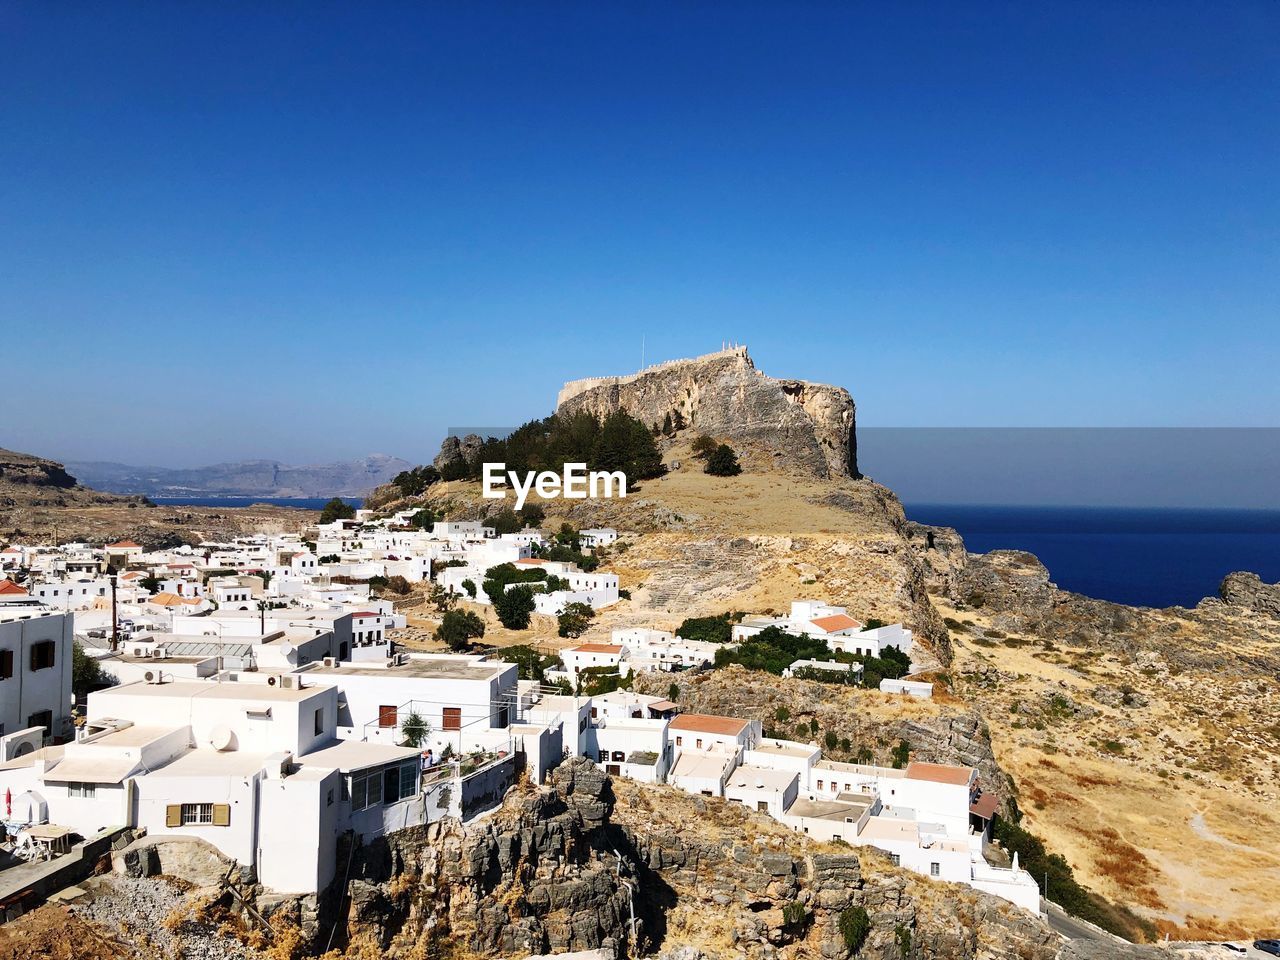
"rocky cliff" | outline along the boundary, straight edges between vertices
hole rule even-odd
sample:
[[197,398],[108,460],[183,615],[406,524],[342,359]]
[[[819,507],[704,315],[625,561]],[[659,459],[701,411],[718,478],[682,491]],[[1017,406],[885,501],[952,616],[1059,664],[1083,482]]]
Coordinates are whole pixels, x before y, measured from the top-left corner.
[[853,906],[865,909],[872,928],[859,956],[891,958],[1018,958],[1050,960],[1061,942],[1046,925],[1003,902],[962,887],[941,886],[894,868],[877,852],[810,843],[768,818],[729,803],[609,778],[581,758],[566,760],[543,790],[527,788],[511,796],[494,816],[465,828],[449,822],[394,834],[357,852],[352,866],[348,956],[379,954],[389,957],[541,954],[602,948],[606,956],[658,955],[671,958],[844,958],[850,954],[837,925],[841,912]]
[[568,382],[559,393],[557,412],[589,411],[600,418],[619,408],[647,424],[662,424],[665,418],[679,419],[697,431],[725,441],[747,454],[823,477],[858,476],[855,429],[855,405],[847,389],[800,380],[771,378],[757,370],[743,346],[691,359],[672,361],[627,376],[592,378]]

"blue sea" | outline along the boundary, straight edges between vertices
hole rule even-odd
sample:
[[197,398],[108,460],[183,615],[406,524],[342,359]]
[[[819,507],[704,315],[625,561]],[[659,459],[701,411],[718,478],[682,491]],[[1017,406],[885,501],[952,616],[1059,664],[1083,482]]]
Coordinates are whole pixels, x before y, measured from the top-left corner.
[[1193,606],[1206,596],[1216,595],[1223,576],[1234,571],[1252,571],[1268,583],[1280,581],[1280,511],[957,505],[917,503],[904,505],[908,517],[917,522],[956,528],[970,552],[1017,548],[1034,554],[1048,567],[1051,579],[1063,589],[1114,602],[1151,607]]
[[[313,510],[321,510],[331,498],[281,498],[259,497],[165,497],[151,496],[150,500],[159,506],[235,507],[245,507],[257,504],[264,504]],[[359,508],[362,502],[361,498],[342,497],[344,501],[353,506]]]

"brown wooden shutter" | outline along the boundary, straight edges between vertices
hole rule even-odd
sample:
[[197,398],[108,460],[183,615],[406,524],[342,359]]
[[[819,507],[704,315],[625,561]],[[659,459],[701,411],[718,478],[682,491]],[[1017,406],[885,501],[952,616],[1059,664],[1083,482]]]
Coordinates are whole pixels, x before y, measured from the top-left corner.
[[398,719],[396,706],[380,705],[379,710],[378,723],[380,728],[393,728],[397,726]]
[[229,804],[213,804],[213,818],[212,822],[214,826],[221,826],[225,827],[230,825],[230,816],[231,808]]
[[182,818],[181,805],[166,805],[166,827],[176,827],[181,826]]
[[461,730],[461,709],[457,707],[444,707],[442,713],[442,717],[443,721],[442,725],[444,730]]

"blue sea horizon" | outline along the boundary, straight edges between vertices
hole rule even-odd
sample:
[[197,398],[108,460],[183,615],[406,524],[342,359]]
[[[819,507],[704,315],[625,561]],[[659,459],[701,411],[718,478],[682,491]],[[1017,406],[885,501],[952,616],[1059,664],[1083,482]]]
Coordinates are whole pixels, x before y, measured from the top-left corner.
[[1223,577],[1234,571],[1256,572],[1266,583],[1280,581],[1280,510],[996,505],[928,503],[903,504],[909,520],[957,529],[970,552],[981,553],[996,549],[1022,550],[1036,555],[1048,568],[1051,580],[1062,589],[1113,602],[1149,607],[1194,606],[1206,596],[1216,596]]

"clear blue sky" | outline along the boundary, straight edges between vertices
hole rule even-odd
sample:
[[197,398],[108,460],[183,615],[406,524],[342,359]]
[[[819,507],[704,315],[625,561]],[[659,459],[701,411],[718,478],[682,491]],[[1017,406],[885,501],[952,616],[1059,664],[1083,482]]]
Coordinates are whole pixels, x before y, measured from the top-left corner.
[[509,424],[549,412],[562,379],[635,369],[643,333],[649,361],[715,350],[726,337],[747,343],[764,371],[847,385],[866,425],[1277,425],[1280,394],[1280,3],[780,4],[117,4],[0,2],[0,370],[6,409],[0,444],[56,457],[180,465],[263,456],[303,463],[378,451],[425,459],[451,424]]

